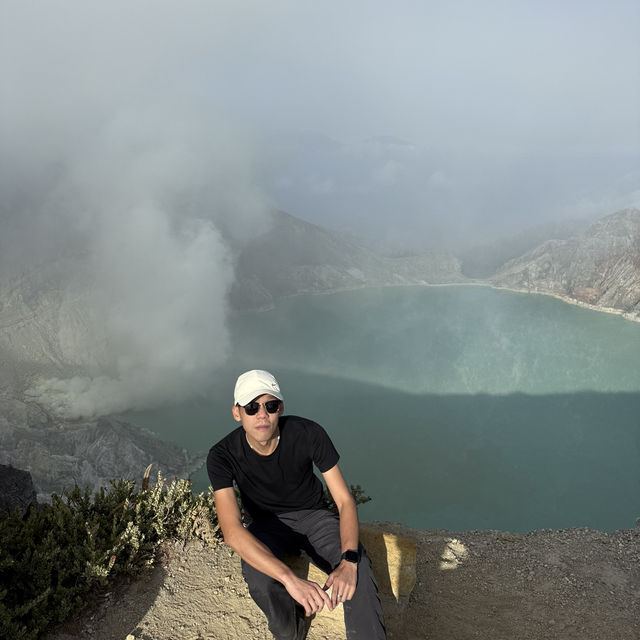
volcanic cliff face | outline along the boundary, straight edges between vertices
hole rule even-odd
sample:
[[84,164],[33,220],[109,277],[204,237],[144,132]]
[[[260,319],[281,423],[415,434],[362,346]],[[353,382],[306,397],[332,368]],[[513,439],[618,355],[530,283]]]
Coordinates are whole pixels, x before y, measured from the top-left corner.
[[32,421],[12,422],[0,416],[0,462],[30,471],[40,500],[47,500],[51,493],[60,493],[65,488],[72,488],[75,482],[82,487],[108,486],[110,481],[118,477],[139,483],[148,463],[154,466],[154,475],[159,469],[165,477],[176,475],[184,478],[201,467],[205,459],[205,454],[192,454],[174,444],[163,441],[153,434],[123,421],[110,417],[70,422],[55,418],[40,423]]
[[71,258],[62,258],[0,283],[0,463],[29,471],[40,500],[46,500],[52,492],[58,493],[76,483],[95,487],[108,484],[114,477],[139,481],[147,464],[154,464],[154,472],[159,469],[166,475],[187,475],[201,467],[205,454],[193,454],[148,432],[113,417],[91,417],[68,420],[45,407],[29,390],[30,385],[39,378],[55,376],[99,375],[109,371],[113,363],[104,329],[104,311],[87,278],[82,255]]
[[104,311],[98,298],[92,294],[92,284],[87,277],[87,272],[84,255],[59,259],[36,267],[18,277],[0,280],[0,352],[7,361],[24,376],[33,373],[40,375],[71,375],[81,371],[94,374],[105,370],[111,362],[104,332]]
[[550,293],[599,308],[614,309],[635,318],[640,317],[640,209],[627,209],[608,216],[592,224],[582,233],[565,240],[549,240],[526,254],[505,264],[489,281],[495,285],[531,292]]
[[72,488],[75,482],[81,486],[107,486],[112,479],[121,478],[139,482],[148,464],[154,464],[154,472],[160,469],[165,477],[173,475],[184,477],[201,467],[206,457],[204,453],[191,453],[176,445],[162,440],[152,433],[113,417],[105,417],[80,420],[68,420],[51,414],[39,404],[22,395],[19,388],[9,385],[0,388],[0,463],[29,471],[40,501],[47,500],[51,493],[60,493],[65,488]]

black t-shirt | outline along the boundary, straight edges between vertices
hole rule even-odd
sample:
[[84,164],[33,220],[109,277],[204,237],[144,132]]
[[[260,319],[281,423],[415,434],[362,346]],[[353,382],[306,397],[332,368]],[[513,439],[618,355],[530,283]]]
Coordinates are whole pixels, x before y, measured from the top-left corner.
[[336,465],[340,457],[326,432],[318,423],[295,416],[281,416],[278,423],[280,438],[277,448],[268,456],[259,455],[248,444],[244,429],[240,426],[211,448],[207,460],[207,470],[214,490],[232,487],[235,480],[240,492],[244,509],[254,518],[269,514],[325,507],[322,483],[312,470],[314,463],[322,474]]

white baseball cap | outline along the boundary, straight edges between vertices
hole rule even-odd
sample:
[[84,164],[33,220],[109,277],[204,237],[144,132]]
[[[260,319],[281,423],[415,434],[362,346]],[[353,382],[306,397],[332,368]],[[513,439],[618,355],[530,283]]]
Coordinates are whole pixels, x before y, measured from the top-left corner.
[[269,394],[282,401],[284,400],[278,382],[272,374],[263,370],[250,370],[240,375],[237,380],[234,391],[234,403],[243,406],[249,403],[256,398],[264,394]]

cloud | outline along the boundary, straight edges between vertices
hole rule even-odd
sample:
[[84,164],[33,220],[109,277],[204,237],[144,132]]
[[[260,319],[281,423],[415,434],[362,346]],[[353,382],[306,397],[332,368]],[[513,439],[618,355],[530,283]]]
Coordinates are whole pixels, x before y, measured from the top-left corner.
[[373,170],[373,180],[378,183],[384,186],[391,186],[396,183],[403,170],[402,164],[394,160],[389,160],[382,166]]
[[620,179],[613,182],[609,189],[597,192],[597,195],[589,194],[578,198],[572,199],[558,207],[557,216],[563,218],[597,218],[602,216],[602,212],[610,213],[629,208],[640,208],[640,170],[624,174]]
[[428,177],[427,183],[428,187],[434,189],[447,189],[451,187],[451,181],[448,177],[443,171],[437,170]]
[[335,189],[335,184],[332,178],[316,174],[313,174],[308,177],[308,183],[311,193],[315,195],[329,195],[334,193]]

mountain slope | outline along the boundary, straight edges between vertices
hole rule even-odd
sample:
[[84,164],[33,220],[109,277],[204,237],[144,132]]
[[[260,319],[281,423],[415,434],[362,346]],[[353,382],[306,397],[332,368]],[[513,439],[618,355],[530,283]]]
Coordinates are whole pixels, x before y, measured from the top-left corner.
[[565,240],[551,240],[507,263],[491,278],[491,284],[530,292],[549,293],[599,308],[614,309],[635,318],[640,317],[640,209],[627,209],[605,217],[589,226],[584,232]]
[[269,306],[278,298],[301,293],[318,293],[359,287],[410,284],[433,284],[465,281],[460,272],[460,261],[450,253],[436,251],[414,256],[392,258],[380,255],[362,245],[280,211],[272,212],[272,222],[268,230],[250,241],[239,253],[235,270],[236,278],[231,294],[232,303],[237,308],[257,308]]

